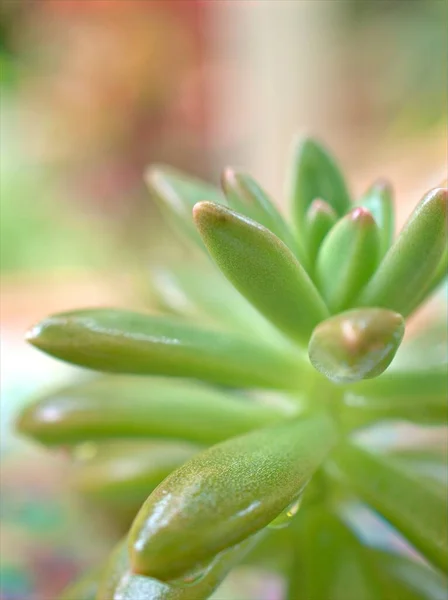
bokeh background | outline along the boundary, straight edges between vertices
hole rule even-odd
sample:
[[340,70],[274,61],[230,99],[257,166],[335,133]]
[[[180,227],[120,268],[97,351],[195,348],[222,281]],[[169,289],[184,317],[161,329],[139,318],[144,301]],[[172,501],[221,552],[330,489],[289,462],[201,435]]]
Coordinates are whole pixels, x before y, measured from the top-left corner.
[[[0,600],[51,600],[71,577],[104,553],[97,522],[81,525],[80,508],[69,497],[65,483],[66,457],[53,455],[14,437],[12,424],[19,407],[43,388],[77,376],[77,371],[27,348],[22,340],[24,329],[47,313],[83,306],[139,306],[146,264],[174,247],[143,185],[142,172],[149,162],[165,162],[216,182],[223,166],[242,166],[252,173],[282,205],[283,170],[291,138],[297,132],[308,132],[322,139],[336,153],[357,195],[380,175],[394,181],[400,223],[421,194],[447,177],[448,36],[447,3],[443,0],[221,0],[3,0],[0,6],[0,182],[1,367],[2,395],[1,405]],[[254,577],[248,573],[244,584],[239,579],[238,599],[274,597],[277,583],[249,592]]]

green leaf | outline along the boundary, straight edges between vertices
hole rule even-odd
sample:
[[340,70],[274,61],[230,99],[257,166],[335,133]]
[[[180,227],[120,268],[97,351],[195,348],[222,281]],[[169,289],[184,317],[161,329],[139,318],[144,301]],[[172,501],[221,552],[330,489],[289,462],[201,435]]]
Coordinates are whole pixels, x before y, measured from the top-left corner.
[[149,495],[168,475],[196,453],[199,449],[192,445],[162,441],[156,442],[122,442],[98,444],[92,448],[92,456],[77,460],[71,474],[71,486],[90,501],[101,502],[102,506],[114,506],[131,508],[137,511]]
[[145,174],[145,181],[153,197],[169,221],[173,223],[178,231],[182,232],[195,241],[202,247],[202,243],[194,226],[191,215],[192,208],[197,202],[207,200],[222,204],[226,204],[225,198],[221,191],[216,187],[168,166],[162,165],[152,165]]
[[327,305],[332,313],[336,313],[348,308],[352,305],[354,299],[373,274],[378,264],[379,259],[380,241],[379,229],[371,214],[365,208],[355,208],[335,225],[325,238],[317,257],[315,280]]
[[303,225],[308,208],[315,199],[321,199],[325,201],[333,208],[337,215],[342,216],[347,212],[350,206],[350,199],[346,184],[339,168],[327,151],[315,141],[308,138],[298,139],[293,148],[288,177],[288,194],[292,209],[292,214],[299,234],[303,229]]
[[329,204],[322,200],[316,198],[310,205],[305,215],[304,230],[304,235],[310,263],[314,265],[320,247],[327,234],[335,224],[337,220],[337,214]]
[[216,554],[236,544],[264,528],[295,500],[334,443],[335,435],[332,422],[326,416],[316,415],[309,418],[290,422],[232,439],[215,446],[196,456],[172,474],[150,495],[137,516],[130,531],[130,545],[132,571],[166,581],[181,577],[184,573],[209,560]]
[[197,269],[187,265],[183,265],[176,268],[155,268],[151,270],[151,284],[152,292],[159,306],[164,310],[193,319],[203,324],[208,320],[212,323],[223,328],[246,332],[259,336],[265,334],[266,338],[275,336],[276,331],[247,301],[214,266],[200,265]]
[[214,443],[259,427],[265,426],[284,417],[282,410],[266,406],[191,382],[116,376],[106,376],[92,381],[73,385],[46,395],[22,411],[17,426],[20,431],[48,445],[59,445],[74,444],[87,440],[91,441],[118,438],[168,438],[204,443]]
[[312,335],[309,346],[309,357],[313,366],[330,380],[336,383],[351,383],[366,379],[377,377],[389,366],[403,338],[405,326],[401,315],[388,310],[376,309],[357,309],[338,314],[328,319],[317,326]]
[[229,168],[224,171],[222,178],[222,186],[228,201],[229,207],[235,211],[242,214],[259,223],[268,229],[286,244],[291,250],[295,251],[297,244],[291,231],[280,213],[266,193],[250,175],[233,170]]
[[378,398],[382,397],[391,399],[408,397],[409,402],[417,402],[419,398],[426,398],[426,402],[432,402],[433,398],[436,404],[440,401],[436,398],[446,397],[447,383],[447,362],[430,367],[419,369],[415,368],[395,370],[393,366],[383,375],[379,378],[374,380],[360,382],[352,386],[350,391],[355,394],[372,398]]
[[191,377],[232,386],[275,387],[287,389],[296,387],[302,378],[301,359],[296,355],[282,353],[256,342],[234,334],[200,328],[175,319],[163,318],[121,310],[107,309],[93,309],[58,314],[43,320],[28,332],[27,341],[54,357],[85,367],[102,371],[148,375],[169,375],[173,377]]
[[448,249],[446,246],[443,254],[435,270],[431,279],[416,298],[412,305],[409,309],[409,313],[411,313],[427,300],[447,279],[448,275]]
[[100,575],[100,571],[94,570],[84,575],[66,588],[59,597],[59,600],[96,600],[98,588],[98,582]]
[[413,308],[415,301],[431,280],[445,249],[447,230],[447,209],[448,189],[436,189],[429,192],[422,200],[413,213],[397,239],[384,258],[375,274],[361,293],[357,303],[363,306],[375,306],[393,309],[406,317]]
[[131,573],[126,543],[121,542],[111,555],[103,575],[103,580],[97,600],[206,600],[220,584],[232,568],[239,563],[258,541],[261,536],[257,535],[246,541],[215,557],[212,563],[205,572],[192,573],[183,580],[176,582],[176,586],[167,584],[154,579]]
[[308,600],[376,600],[380,598],[376,573],[369,563],[364,548],[338,517],[322,506],[304,511],[294,531],[296,539],[293,564],[291,571],[287,600],[297,600],[301,598]]
[[426,565],[401,555],[377,551],[370,551],[370,556],[383,583],[383,593],[382,597],[393,600],[446,600],[447,586],[447,581],[441,574],[427,567]]
[[388,182],[383,180],[379,180],[370,187],[357,203],[359,205],[369,210],[376,222],[379,228],[380,244],[380,250],[379,254],[381,259],[386,253],[392,244],[395,226],[395,219],[393,197],[393,192],[392,188]]
[[392,464],[388,457],[379,455],[353,444],[346,444],[338,449],[328,470],[352,489],[366,502],[403,534],[432,564],[446,571],[448,567],[447,497],[445,492],[426,485],[419,476]]
[[233,284],[261,313],[291,338],[302,343],[307,341],[315,325],[328,316],[328,311],[308,275],[287,246],[268,230],[257,223],[224,207],[207,202],[196,204],[194,211],[195,221],[206,246],[212,257],[225,275]]

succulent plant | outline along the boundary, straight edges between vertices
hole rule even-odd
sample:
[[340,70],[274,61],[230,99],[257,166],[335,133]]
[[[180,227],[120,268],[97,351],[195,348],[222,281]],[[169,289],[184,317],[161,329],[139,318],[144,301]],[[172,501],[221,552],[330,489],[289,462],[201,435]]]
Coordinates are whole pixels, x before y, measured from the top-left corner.
[[[209,597],[234,565],[251,562],[282,573],[288,600],[405,600],[445,598],[448,565],[446,472],[443,451],[410,438],[405,449],[377,443],[371,428],[402,421],[440,432],[446,427],[447,409],[446,325],[440,323],[402,344],[406,321],[445,279],[447,266],[447,188],[429,190],[394,240],[394,202],[389,184],[379,181],[355,202],[334,159],[316,142],[307,138],[294,144],[287,189],[291,218],[286,221],[261,187],[248,174],[228,169],[223,174],[221,190],[164,166],[151,167],[146,177],[151,193],[180,235],[185,236],[212,260],[153,269],[150,288],[163,316],[110,309],[81,310],[47,317],[28,332],[27,340],[46,353],[79,366],[106,373],[39,398],[19,415],[18,430],[48,446],[90,447],[73,465],[73,482],[85,497],[117,515],[126,514],[131,526],[104,566],[65,592],[64,599],[197,600]],[[398,550],[377,548],[355,517],[358,507],[368,510],[402,542]]]

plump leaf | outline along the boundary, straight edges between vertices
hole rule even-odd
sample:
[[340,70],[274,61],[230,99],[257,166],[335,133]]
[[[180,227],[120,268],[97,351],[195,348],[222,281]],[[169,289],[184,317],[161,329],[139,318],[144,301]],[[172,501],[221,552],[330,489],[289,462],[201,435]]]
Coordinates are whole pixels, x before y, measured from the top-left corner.
[[378,577],[367,559],[365,549],[339,518],[323,506],[318,506],[305,511],[298,521],[294,532],[296,541],[287,599],[294,600],[301,598],[308,600],[376,600],[380,598]]
[[425,196],[413,213],[397,239],[384,258],[375,274],[361,293],[358,300],[358,304],[364,306],[375,306],[393,309],[406,317],[414,307],[415,301],[431,280],[445,249],[447,232],[447,208],[448,190],[439,188],[431,191]]
[[18,430],[48,445],[63,444],[75,444],[83,441],[119,438],[167,438],[192,441],[200,443],[215,443],[258,427],[262,427],[282,418],[284,414],[280,408],[269,407],[191,382],[116,376],[106,376],[89,382],[72,385],[44,396],[28,407],[21,413],[18,423]]
[[423,288],[420,293],[415,299],[408,312],[411,313],[429,298],[444,282],[446,283],[448,275],[448,247],[445,247],[443,254],[436,268],[430,281]]
[[152,294],[160,308],[202,323],[210,321],[213,325],[248,333],[262,337],[275,337],[276,331],[251,305],[213,265],[209,268],[203,264],[196,268],[184,265],[174,268],[155,268],[151,270],[151,288]]
[[336,313],[350,307],[354,299],[373,274],[378,264],[380,247],[380,238],[379,229],[371,214],[365,208],[355,208],[343,218],[339,220],[326,237],[319,251],[317,259],[315,280],[327,305],[332,313]]
[[370,556],[382,582],[382,597],[392,600],[446,600],[448,582],[441,574],[427,567],[426,565],[401,555],[377,551],[370,551]]
[[183,580],[176,582],[176,585],[169,585],[154,579],[132,573],[126,543],[119,544],[109,559],[103,575],[102,582],[97,600],[206,600],[219,585],[234,566],[239,563],[258,541],[261,536],[257,535],[250,539],[228,550],[215,558],[205,572],[192,573]]
[[338,449],[337,453],[333,456],[329,473],[341,479],[350,487],[366,502],[395,527],[434,565],[446,571],[448,567],[447,494],[442,490],[425,485],[419,476],[392,464],[388,458],[353,444],[346,444]]
[[294,219],[298,232],[302,231],[306,213],[313,200],[321,199],[327,202],[339,216],[345,215],[350,206],[350,199],[346,184],[338,166],[325,149],[315,141],[308,138],[296,140],[292,153],[292,158],[288,175],[288,195],[291,205]]
[[86,499],[101,502],[103,506],[116,506],[138,510],[151,491],[173,471],[194,455],[198,451],[198,447],[188,444],[175,443],[163,441],[155,442],[121,442],[97,444],[91,455],[84,459],[77,460],[71,474],[71,481],[72,487],[82,494]]
[[138,514],[130,532],[131,565],[134,572],[166,580],[178,578],[191,569],[209,560],[217,553],[240,542],[268,525],[298,496],[334,442],[333,423],[325,416],[317,415],[312,417],[294,421],[248,434],[214,446],[193,458],[167,478],[150,496]]
[[428,403],[434,399],[436,404],[440,401],[436,398],[446,397],[447,387],[447,362],[424,368],[394,369],[392,365],[388,372],[377,379],[360,382],[352,386],[350,390],[354,394],[371,398],[389,398],[391,399],[408,397],[409,402],[417,402],[419,398],[425,398]]
[[38,348],[55,357],[81,366],[102,371],[148,375],[168,375],[176,377],[191,377],[233,386],[277,387],[286,389],[297,386],[301,379],[301,366],[300,357],[278,352],[260,343],[233,334],[196,327],[179,320],[158,317],[121,310],[107,309],[92,309],[58,314],[43,320],[28,332],[27,340]]
[[201,240],[194,226],[191,215],[192,209],[195,203],[206,200],[218,203],[226,204],[225,197],[218,188],[171,167],[163,165],[152,165],[145,174],[145,180],[152,195],[169,221],[173,223],[178,231],[182,232],[202,246]]
[[314,326],[329,315],[327,309],[308,275],[287,246],[268,230],[250,219],[223,207],[207,202],[196,204],[194,211],[194,218],[200,233],[209,252],[221,270],[239,291],[267,318],[291,338],[302,343],[307,341]]
[[86,574],[66,588],[59,597],[59,600],[96,600],[98,588],[98,583],[100,575],[100,570],[96,570]]
[[379,254],[381,259],[386,254],[392,243],[395,226],[395,219],[393,199],[393,192],[392,188],[388,182],[383,180],[379,180],[370,187],[357,203],[360,206],[364,207],[369,210],[376,222],[379,228],[380,246],[380,250]]
[[333,208],[326,202],[317,198],[310,205],[305,215],[304,228],[304,236],[310,264],[314,265],[320,247],[325,237],[337,221],[337,215]]
[[334,383],[351,383],[364,379],[374,378],[381,374],[390,364],[403,338],[405,325],[403,319],[399,314],[383,309],[355,309],[333,316],[317,326],[312,335],[309,346],[309,358],[314,367]]
[[291,250],[295,251],[296,247],[296,243],[293,234],[275,205],[266,193],[250,175],[230,169],[226,169],[223,174],[222,179],[222,186],[227,198],[229,207],[237,212],[242,214],[259,223],[268,229],[286,244]]

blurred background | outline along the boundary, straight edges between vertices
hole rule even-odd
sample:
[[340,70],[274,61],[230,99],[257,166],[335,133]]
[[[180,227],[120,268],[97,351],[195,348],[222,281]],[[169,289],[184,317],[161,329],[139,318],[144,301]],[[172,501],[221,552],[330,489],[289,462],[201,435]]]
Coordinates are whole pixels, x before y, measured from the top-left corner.
[[65,460],[15,438],[10,426],[19,407],[43,387],[76,375],[76,371],[27,348],[22,340],[24,329],[47,313],[88,305],[136,306],[141,300],[133,277],[149,258],[166,251],[169,238],[143,186],[142,173],[147,163],[164,162],[216,182],[224,165],[241,166],[255,175],[281,205],[283,172],[292,135],[305,131],[323,140],[340,160],[356,196],[380,175],[394,181],[400,224],[424,191],[447,177],[448,38],[447,3],[443,0],[353,0],[323,1],[235,0],[183,1],[117,0],[4,0],[0,5],[0,224],[2,425],[0,450],[2,497],[0,507],[1,533],[0,600],[49,600],[84,565],[101,551],[99,543],[81,552],[77,510],[64,495]]

